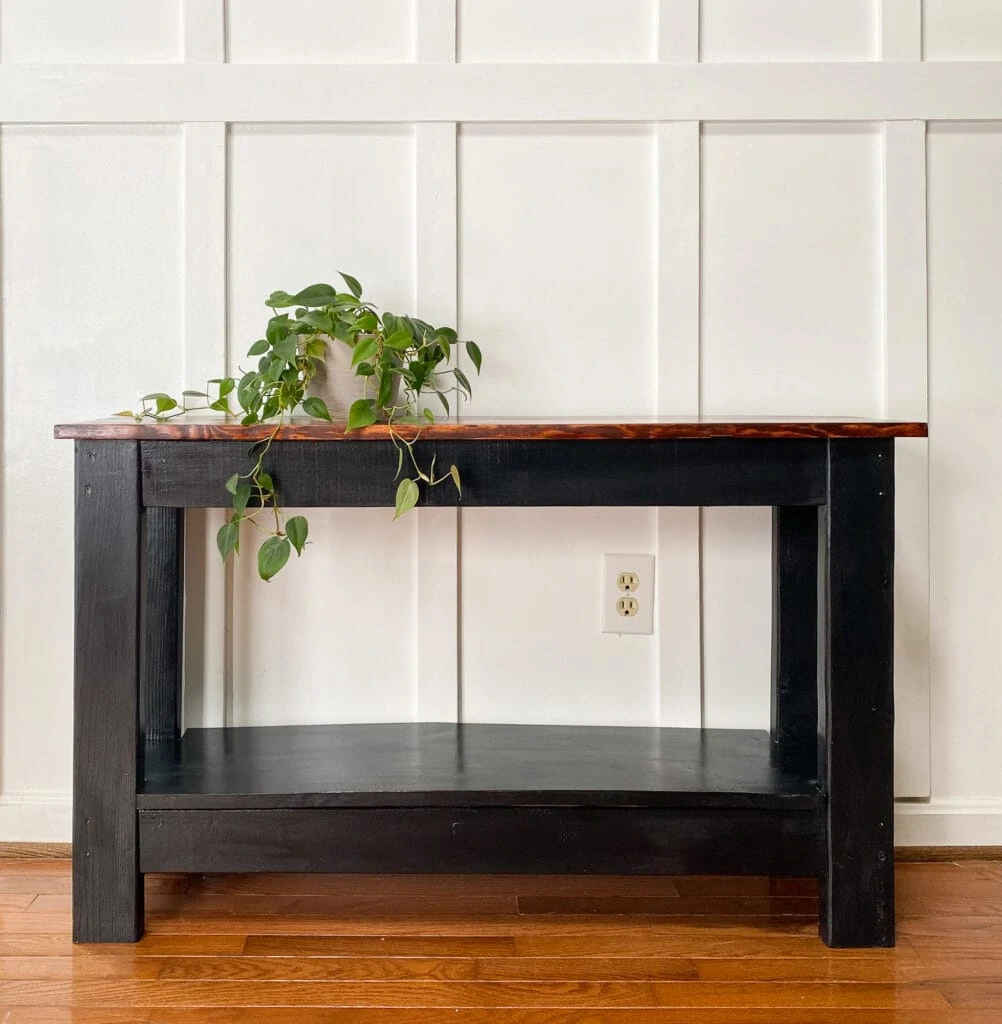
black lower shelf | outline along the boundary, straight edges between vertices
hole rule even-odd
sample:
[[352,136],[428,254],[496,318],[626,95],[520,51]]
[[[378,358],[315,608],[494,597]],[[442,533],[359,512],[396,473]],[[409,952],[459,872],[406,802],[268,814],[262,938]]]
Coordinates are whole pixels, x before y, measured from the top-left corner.
[[189,729],[178,744],[156,744],[147,749],[144,784],[137,798],[139,810],[204,810],[493,807],[588,808],[623,807],[816,811],[821,805],[814,758],[780,764],[768,734],[761,731],[418,723],[211,729]]

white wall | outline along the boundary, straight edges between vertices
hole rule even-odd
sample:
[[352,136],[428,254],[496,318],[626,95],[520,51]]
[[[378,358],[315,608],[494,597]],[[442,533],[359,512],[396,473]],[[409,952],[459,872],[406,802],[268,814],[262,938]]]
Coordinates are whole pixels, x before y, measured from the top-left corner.
[[[265,294],[352,271],[385,306],[457,323],[486,350],[473,410],[477,415],[884,415],[932,419],[932,441],[900,443],[897,652],[899,841],[1002,844],[1002,756],[994,739],[997,585],[1002,550],[991,522],[1001,407],[994,399],[1002,250],[1002,5],[994,0],[886,0],[288,0],[277,30],[271,2],[248,0],[0,0],[0,226],[2,230],[2,491],[0,840],[67,839],[69,829],[72,558],[71,445],[49,440],[52,422],[103,415],[151,388],[193,386],[238,361],[263,324]],[[194,724],[439,719],[765,727],[768,720],[769,511],[761,509],[427,510],[393,525],[386,510],[314,511],[311,553],[265,589],[247,561],[223,571],[211,552],[217,512],[190,515],[186,720]],[[597,632],[600,555],[625,549],[659,556],[657,635],[617,639]],[[318,639],[289,653],[285,627]]]

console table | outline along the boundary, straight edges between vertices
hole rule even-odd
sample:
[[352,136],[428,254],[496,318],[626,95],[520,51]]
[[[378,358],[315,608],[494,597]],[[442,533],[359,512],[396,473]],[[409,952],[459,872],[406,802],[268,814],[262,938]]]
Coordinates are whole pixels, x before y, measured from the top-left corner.
[[[422,429],[422,443],[444,463],[462,467],[464,506],[664,506],[761,505],[774,507],[772,729],[767,731],[439,724],[434,723],[180,730],[184,508],[228,506],[225,479],[248,468],[251,446],[271,428],[185,417],[163,424],[118,420],[58,426],[55,434],[76,441],[75,528],[76,544],[73,865],[73,933],[75,942],[136,942],[144,929],[144,872],[300,871],[389,872],[722,873],[817,877],[820,884],[820,935],[831,946],[888,946],[894,943],[893,860],[893,663],[894,438],[926,436],[926,424],[872,421],[444,422]],[[310,421],[285,425],[265,461],[285,506],[392,506],[396,453],[383,425],[344,435],[342,426]],[[422,494],[424,505],[455,505],[455,490],[443,486]]]

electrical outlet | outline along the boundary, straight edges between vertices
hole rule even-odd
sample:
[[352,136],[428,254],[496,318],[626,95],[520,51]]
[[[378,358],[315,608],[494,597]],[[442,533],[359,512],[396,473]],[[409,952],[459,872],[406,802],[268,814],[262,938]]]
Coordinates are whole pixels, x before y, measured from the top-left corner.
[[602,633],[652,635],[654,618],[654,555],[606,554],[603,560],[603,568],[601,594],[601,626]]

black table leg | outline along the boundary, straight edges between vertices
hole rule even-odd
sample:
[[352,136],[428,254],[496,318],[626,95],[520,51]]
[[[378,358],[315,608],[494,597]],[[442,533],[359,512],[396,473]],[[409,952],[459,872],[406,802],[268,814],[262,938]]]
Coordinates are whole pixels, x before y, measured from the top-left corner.
[[893,886],[893,570],[894,548],[894,441],[830,440],[829,445],[829,498],[824,521],[826,623],[820,649],[821,689],[823,694],[821,776],[828,800],[820,914],[821,936],[828,945],[838,947],[892,946],[895,940]]
[[140,718],[141,734],[147,742],[174,742],[180,737],[183,614],[183,561],[184,509],[155,507],[147,509],[145,515],[146,559],[143,633],[145,646],[140,694]]
[[801,761],[808,756],[813,763],[818,743],[817,646],[818,594],[818,506],[781,506],[773,508],[773,575],[772,700],[771,733],[779,757]]
[[138,725],[141,506],[138,442],[95,443],[81,441],[76,446],[76,527],[73,848],[73,937],[75,942],[133,942],[141,936],[143,917],[143,883],[138,864],[136,781],[141,764]]

